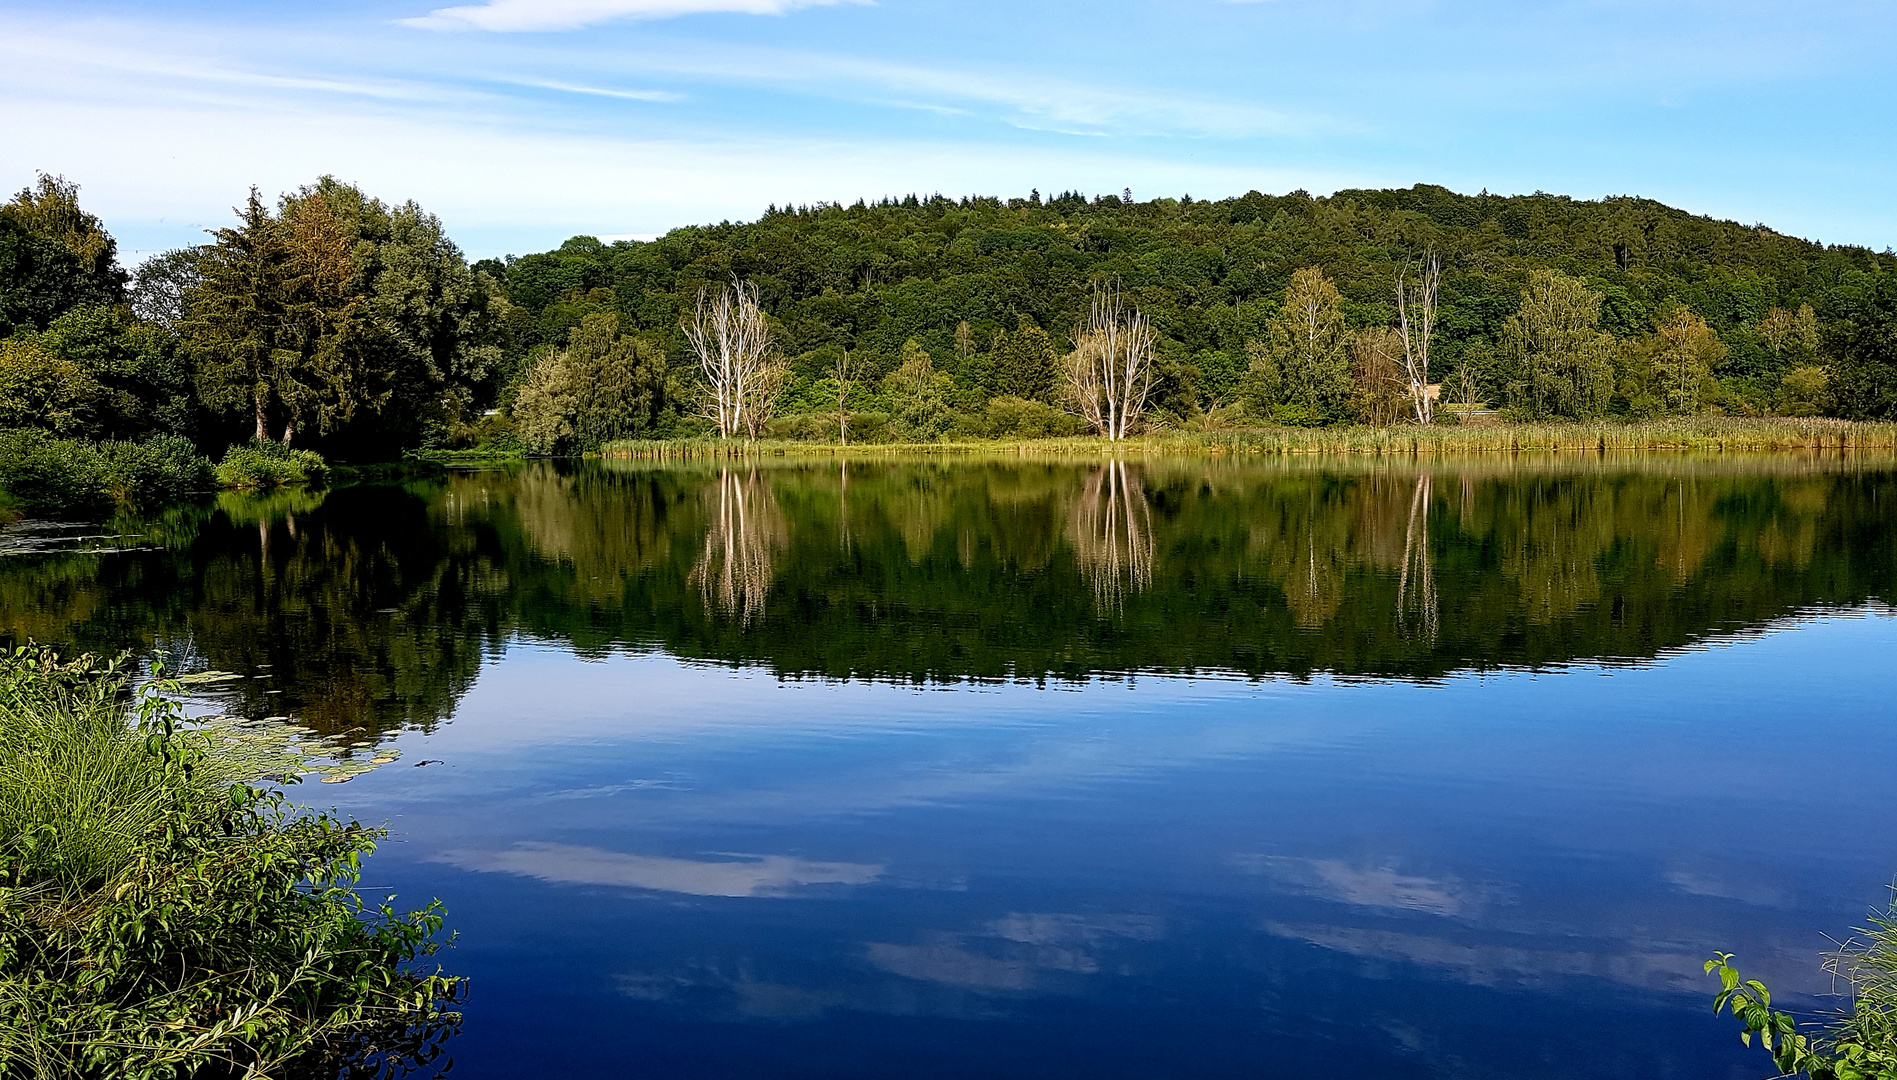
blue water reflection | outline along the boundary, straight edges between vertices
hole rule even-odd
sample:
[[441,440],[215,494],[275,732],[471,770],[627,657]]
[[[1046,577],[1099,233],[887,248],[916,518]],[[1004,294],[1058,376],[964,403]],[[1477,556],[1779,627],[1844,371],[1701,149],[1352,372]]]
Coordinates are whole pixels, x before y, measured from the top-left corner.
[[403,735],[410,756],[444,764],[384,769],[320,794],[394,829],[369,882],[415,900],[441,895],[462,938],[448,962],[474,982],[454,1075],[1126,1077],[1327,1074],[1354,1076],[1756,1076],[1765,1061],[1710,1015],[1701,959],[1727,948],[1783,991],[1827,991],[1814,957],[1879,898],[1897,859],[1880,823],[1896,769],[1897,620],[1874,608],[1856,616],[1813,616],[1634,669],[1587,666],[1416,682],[1145,677],[923,691],[878,683],[781,680],[760,669],[702,667],[659,654],[581,660],[564,648],[519,641],[485,666],[451,721],[431,735]]

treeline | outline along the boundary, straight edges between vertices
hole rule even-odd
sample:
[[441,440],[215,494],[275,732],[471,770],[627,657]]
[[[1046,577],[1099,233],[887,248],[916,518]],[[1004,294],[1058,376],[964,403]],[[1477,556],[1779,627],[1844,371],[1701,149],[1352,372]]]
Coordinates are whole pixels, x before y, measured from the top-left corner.
[[[1069,379],[1091,300],[1108,288],[1149,334],[1151,386],[1140,404],[1144,429],[1415,422],[1420,391],[1526,420],[1644,418],[1662,414],[1897,416],[1897,257],[1689,215],[1647,200],[1453,194],[1441,188],[1134,202],[1129,195],[899,200],[770,210],[755,222],[679,228],[650,243],[574,238],[553,252],[468,263],[436,218],[414,203],[391,204],[329,177],[269,201],[255,191],[204,244],[160,254],[128,273],[104,224],[80,206],[76,185],[48,176],[0,208],[0,429],[54,439],[222,450],[229,445],[298,446],[349,459],[386,459],[414,449],[476,447],[579,453],[617,439],[695,436],[714,431],[705,377],[686,330],[706,289],[744,282],[758,302],[770,352],[745,435],[866,440],[1077,434],[1088,429]],[[1414,286],[1438,263],[1427,336],[1399,333],[1399,280]]]
[[[1555,196],[1465,196],[1423,185],[1407,190],[1247,196],[1214,202],[1068,194],[1051,199],[922,198],[770,210],[759,221],[677,229],[654,241],[607,243],[581,236],[550,252],[478,264],[506,287],[509,386],[584,332],[595,356],[604,325],[673,360],[665,376],[649,365],[641,402],[610,427],[638,435],[692,432],[688,347],[680,328],[701,289],[738,278],[755,284],[788,368],[773,433],[835,437],[837,413],[849,413],[860,437],[1063,433],[1083,426],[1065,414],[1061,368],[1095,288],[1114,283],[1156,329],[1155,386],[1145,421],[1156,426],[1394,422],[1403,416],[1391,366],[1397,278],[1435,253],[1442,261],[1440,305],[1426,376],[1445,400],[1486,404],[1523,419],[1642,417],[1699,412],[1888,418],[1897,415],[1897,258],[1865,249],[1817,244],[1628,197],[1586,202]],[[836,377],[846,349],[855,376]],[[591,407],[594,427],[612,405]]]
[[[80,206],[76,184],[45,175],[0,209],[0,486],[14,503],[65,509],[140,494],[169,499],[180,485],[253,484],[320,475],[324,462],[312,450],[374,460],[460,439],[494,393],[489,381],[505,353],[495,309],[506,304],[496,283],[471,269],[438,220],[411,202],[394,207],[327,177],[267,204],[254,189],[230,226],[213,231],[208,243],[159,254],[129,273],[118,263],[116,243],[101,221]],[[213,473],[206,452],[225,456],[224,468]]]

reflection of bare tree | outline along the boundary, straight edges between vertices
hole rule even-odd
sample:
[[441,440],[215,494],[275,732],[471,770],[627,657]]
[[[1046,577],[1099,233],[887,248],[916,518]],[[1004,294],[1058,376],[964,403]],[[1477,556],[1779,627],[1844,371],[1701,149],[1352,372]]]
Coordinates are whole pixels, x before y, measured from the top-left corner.
[[1090,580],[1096,599],[1103,606],[1118,607],[1126,594],[1150,587],[1154,555],[1151,508],[1137,474],[1129,470],[1123,462],[1115,461],[1091,473],[1069,519],[1077,559]]
[[1429,533],[1428,520],[1433,493],[1430,475],[1426,471],[1416,477],[1406,531],[1403,564],[1399,580],[1398,617],[1401,624],[1408,626],[1413,617],[1426,641],[1435,641],[1439,625],[1439,606]]
[[774,575],[775,559],[786,543],[786,524],[770,483],[753,470],[741,475],[731,470],[721,470],[716,486],[717,492],[701,558],[690,575],[700,588],[708,614],[721,613],[739,618],[746,624],[762,613]]

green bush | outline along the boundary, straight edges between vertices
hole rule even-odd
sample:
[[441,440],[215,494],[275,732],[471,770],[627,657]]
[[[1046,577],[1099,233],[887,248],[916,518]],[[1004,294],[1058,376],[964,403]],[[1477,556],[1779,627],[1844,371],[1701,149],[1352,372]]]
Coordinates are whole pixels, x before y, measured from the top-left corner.
[[81,440],[59,439],[33,429],[0,430],[0,490],[10,502],[23,508],[53,513],[102,511],[117,503],[154,504],[173,501],[192,492],[210,490],[213,478],[210,462],[197,453],[189,441],[175,436],[157,436],[143,442],[110,442],[97,444]]
[[158,435],[141,442],[107,442],[100,447],[105,464],[107,492],[118,502],[156,504],[176,501],[187,495],[211,490],[215,486],[214,469],[208,458],[198,454],[190,440],[174,435]]
[[1001,396],[990,400],[981,417],[982,434],[998,437],[1040,438],[1082,435],[1089,430],[1088,425],[1078,417],[1040,402],[1013,396]]
[[96,446],[81,441],[57,439],[35,429],[0,430],[0,492],[4,492],[8,502],[25,509],[56,513],[99,511],[108,507],[113,499],[107,489],[105,461]]
[[233,781],[234,768],[202,738],[181,730],[176,683],[155,680],[133,697],[124,663],[62,662],[48,650],[21,649],[0,656],[0,1076],[148,1078],[217,1075],[279,1075],[287,1067],[335,1074],[352,1065],[428,1060],[458,1023],[459,980],[412,969],[437,948],[440,906],[398,915],[387,903],[368,910],[354,890],[361,862],[381,832],[291,807],[282,795]]
[[231,446],[215,470],[216,481],[221,486],[229,488],[267,488],[298,483],[320,483],[327,477],[328,467],[319,453],[266,440]]

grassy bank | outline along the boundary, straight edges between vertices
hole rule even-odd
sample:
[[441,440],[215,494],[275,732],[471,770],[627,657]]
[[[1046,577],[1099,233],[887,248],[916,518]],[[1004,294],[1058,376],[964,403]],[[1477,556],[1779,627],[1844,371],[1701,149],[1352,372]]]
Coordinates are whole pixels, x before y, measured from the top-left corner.
[[387,905],[368,909],[354,890],[362,859],[374,850],[379,831],[289,805],[282,795],[244,782],[240,765],[182,726],[173,683],[155,682],[132,696],[126,665],[61,659],[42,649],[0,655],[0,1077],[274,1076],[304,1070],[332,1076],[351,1063],[428,1059],[459,1020],[448,1008],[460,992],[457,980],[413,969],[434,950],[441,917],[438,905],[401,915]]
[[751,443],[710,439],[612,442],[601,448],[601,457],[640,459],[847,455],[870,457],[903,454],[1009,454],[1058,456],[1139,455],[1280,455],[1335,454],[1418,456],[1482,453],[1712,450],[1747,451],[1897,448],[1897,424],[1852,422],[1818,418],[1761,419],[1708,417],[1630,423],[1302,428],[1281,427],[1154,433],[1114,443],[1093,437],[941,441],[926,443],[854,443],[847,446],[811,441],[763,440]]

